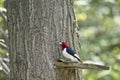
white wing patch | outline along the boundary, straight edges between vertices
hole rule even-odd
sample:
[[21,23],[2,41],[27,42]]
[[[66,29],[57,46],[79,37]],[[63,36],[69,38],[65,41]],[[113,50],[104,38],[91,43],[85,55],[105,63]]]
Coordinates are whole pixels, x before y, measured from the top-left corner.
[[73,55],[75,56],[79,59],[81,58],[76,54]]
[[[61,52],[63,52],[63,56],[68,59],[69,59],[74,62],[79,62],[76,58],[66,52],[66,48]],[[78,55],[76,53],[75,56],[80,59]]]

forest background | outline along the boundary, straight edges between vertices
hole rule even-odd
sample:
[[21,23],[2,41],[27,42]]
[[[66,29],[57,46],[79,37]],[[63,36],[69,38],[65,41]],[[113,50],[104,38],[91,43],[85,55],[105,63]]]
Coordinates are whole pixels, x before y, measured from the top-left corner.
[[[79,29],[80,40],[81,44],[81,53],[80,57],[81,57],[83,61],[91,61],[98,64],[103,64],[109,66],[111,66],[111,68],[109,71],[105,71],[87,70],[83,70],[83,80],[119,80],[120,68],[119,69],[120,63],[119,65],[120,61],[120,0],[74,0],[74,8],[78,25]],[[7,79],[9,76],[10,71],[9,68],[9,56],[7,44],[8,36],[8,32],[6,24],[7,20],[6,13],[7,11],[5,7],[5,0],[0,0],[0,80],[7,80]]]

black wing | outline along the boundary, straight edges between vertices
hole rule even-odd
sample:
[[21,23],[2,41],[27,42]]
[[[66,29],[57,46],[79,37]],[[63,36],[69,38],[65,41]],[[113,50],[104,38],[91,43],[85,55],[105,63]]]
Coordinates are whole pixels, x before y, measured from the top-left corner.
[[71,47],[67,47],[66,49],[66,53],[67,51],[70,55],[74,56],[75,52],[74,51]]
[[69,54],[78,59],[78,61],[81,61],[78,57],[74,55],[75,53],[75,52],[71,47],[67,47],[66,50]]

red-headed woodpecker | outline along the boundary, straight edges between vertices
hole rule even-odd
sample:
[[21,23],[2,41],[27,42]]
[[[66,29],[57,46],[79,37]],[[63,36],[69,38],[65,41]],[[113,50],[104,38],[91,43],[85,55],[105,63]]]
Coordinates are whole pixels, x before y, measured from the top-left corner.
[[80,58],[75,52],[68,44],[67,42],[62,42],[60,43],[63,55],[65,58],[69,59],[74,62],[82,62],[80,59]]

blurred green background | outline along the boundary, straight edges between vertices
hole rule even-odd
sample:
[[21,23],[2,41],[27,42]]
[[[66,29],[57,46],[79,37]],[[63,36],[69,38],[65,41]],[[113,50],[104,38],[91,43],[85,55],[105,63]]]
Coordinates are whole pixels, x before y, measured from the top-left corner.
[[0,0],[0,80],[8,80],[9,75],[10,71],[8,66],[9,62],[9,57],[7,44],[8,34],[7,35],[8,32],[6,24],[6,11],[7,11],[4,7],[5,0]]
[[[91,61],[98,64],[103,64],[109,66],[111,66],[111,69],[107,71],[89,70],[83,70],[83,80],[120,80],[120,76],[119,78],[120,72],[120,0],[74,0],[74,6],[77,22],[80,29],[79,30],[80,39],[81,43],[81,55],[80,55],[83,61]],[[6,10],[4,7],[5,0],[0,0],[0,80],[7,80],[7,79],[9,75],[9,69],[8,65],[9,61],[9,55],[7,52],[7,42],[8,34],[7,36],[8,31],[7,30],[7,26],[5,25],[6,21]]]
[[111,67],[111,70],[106,71],[88,70],[83,70],[83,80],[120,80],[120,0],[74,0],[74,4],[76,16],[79,28],[80,28],[79,32],[82,49],[81,47],[81,57],[84,61],[89,60],[93,61],[95,63],[99,64],[103,64]]

